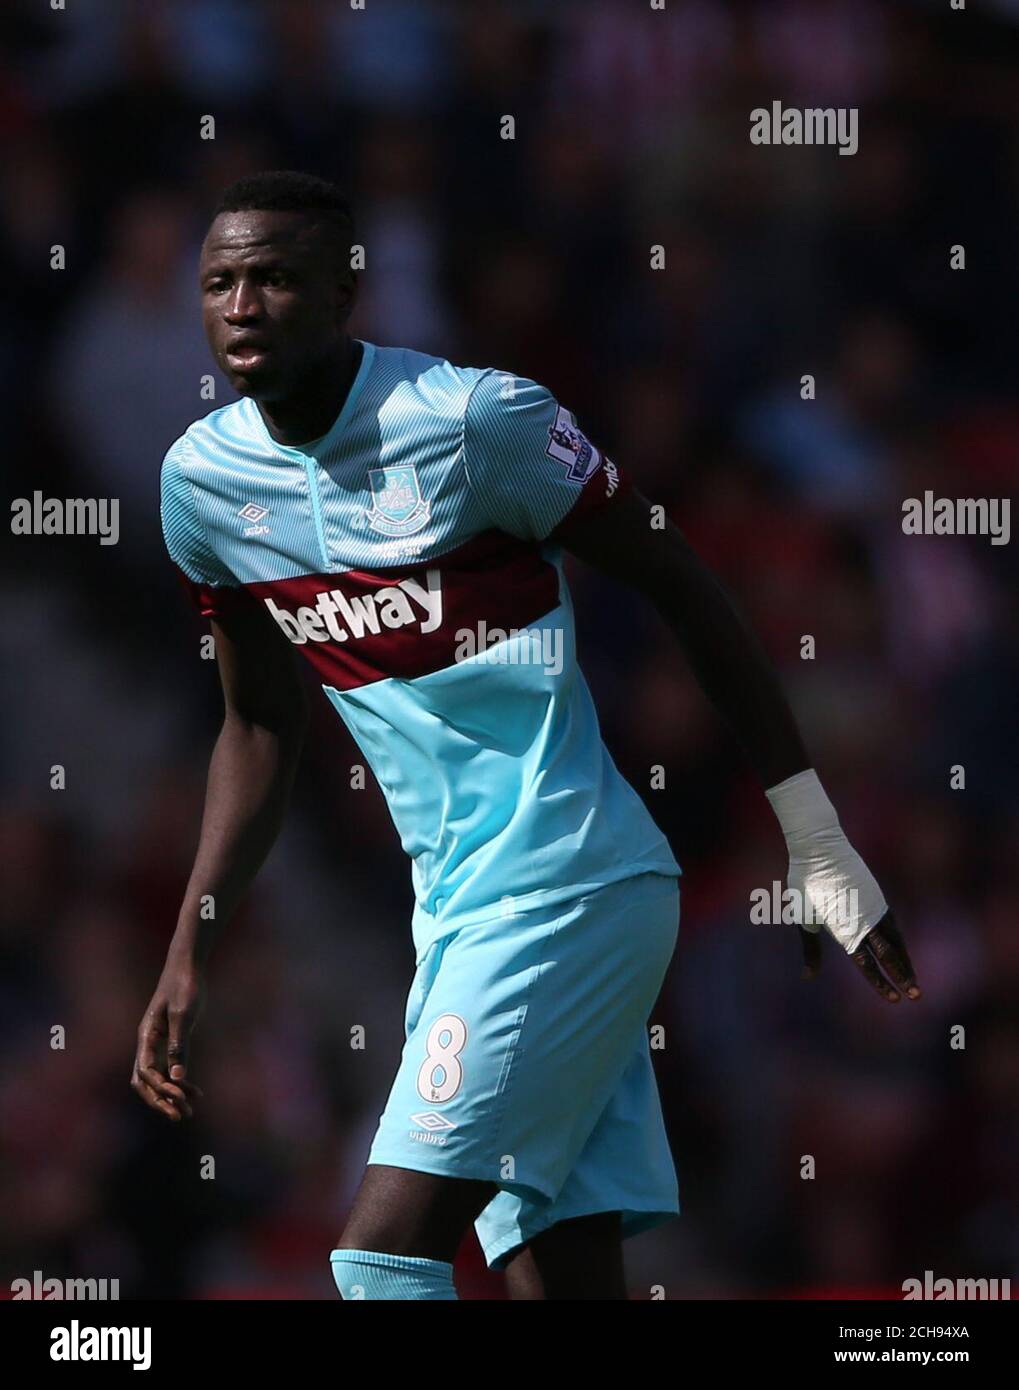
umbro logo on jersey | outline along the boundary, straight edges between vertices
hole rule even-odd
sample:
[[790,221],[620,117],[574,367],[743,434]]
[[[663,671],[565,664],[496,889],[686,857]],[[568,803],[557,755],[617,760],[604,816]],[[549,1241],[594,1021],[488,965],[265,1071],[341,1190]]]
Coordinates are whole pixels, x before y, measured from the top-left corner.
[[269,509],[253,503],[248,503],[238,511],[238,516],[247,521],[255,524],[245,528],[243,534],[247,537],[268,534],[271,529],[267,526],[258,525],[264,517],[268,515]]
[[363,638],[367,634],[379,635],[385,629],[395,629],[418,623],[420,634],[427,634],[438,628],[442,621],[441,570],[429,568],[425,575],[426,587],[414,578],[406,578],[368,594],[348,595],[338,588],[319,592],[313,605],[302,605],[292,612],[279,606],[270,598],[264,599],[268,610],[290,641],[296,645],[303,645],[309,641],[321,643]]

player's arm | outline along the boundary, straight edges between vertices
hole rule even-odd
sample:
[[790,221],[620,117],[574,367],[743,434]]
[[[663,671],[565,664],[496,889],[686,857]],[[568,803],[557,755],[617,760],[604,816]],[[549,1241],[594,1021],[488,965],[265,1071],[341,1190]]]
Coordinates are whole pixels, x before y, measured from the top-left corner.
[[197,1090],[187,1078],[188,1038],[204,998],[204,971],[212,946],[254,878],[278,835],[299,759],[307,718],[306,698],[291,647],[261,604],[236,602],[212,621],[225,706],[224,722],[211,755],[199,846],[162,974],[140,1025],[131,1086],[150,1106],[174,1120],[189,1115]]
[[[699,684],[739,738],[758,773],[786,837],[790,858],[789,886],[798,889],[883,998],[896,1003],[901,994],[920,997],[905,945],[876,881],[842,832],[835,812],[817,778],[774,669],[722,586],[696,555],[678,528],[667,521],[664,529],[652,528],[650,503],[631,487],[612,504],[566,520],[556,537],[570,552],[648,597],[679,640]],[[815,973],[820,961],[817,935],[802,934],[809,973]],[[851,902],[859,910],[845,912]]]

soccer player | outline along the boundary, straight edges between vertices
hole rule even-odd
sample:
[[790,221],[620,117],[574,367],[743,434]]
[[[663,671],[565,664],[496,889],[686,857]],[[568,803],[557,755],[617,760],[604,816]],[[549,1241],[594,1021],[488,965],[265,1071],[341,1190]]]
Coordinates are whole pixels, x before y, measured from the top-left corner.
[[[140,1027],[132,1087],[171,1121],[191,1116],[199,1091],[188,1074],[188,1040],[203,997],[208,953],[277,836],[302,743],[307,713],[294,657],[307,657],[378,779],[412,868],[416,970],[407,1005],[404,1051],[349,1218],[330,1259],[343,1298],[453,1300],[452,1258],[472,1221],[490,1267],[505,1268],[511,1298],[625,1298],[621,1240],[678,1212],[677,1186],[650,1059],[647,1023],[678,935],[678,864],[640,798],[619,774],[602,742],[589,688],[578,669],[563,547],[643,595],[671,626],[704,690],[741,738],[789,842],[789,882],[817,918],[801,936],[809,974],[819,967],[819,926],[833,934],[883,1000],[919,997],[912,966],[877,883],[845,838],[770,667],[720,588],[672,525],[654,529],[649,503],[544,387],[506,371],[457,367],[436,356],[352,339],[346,329],[356,296],[350,212],[340,192],[325,180],[283,170],[242,178],[223,194],[200,252],[200,286],[209,348],[242,398],[195,421],[164,455],[161,512],[167,548],[213,631],[226,715],[212,755],[198,851],[164,969]],[[200,910],[207,894],[216,902],[213,921]]]

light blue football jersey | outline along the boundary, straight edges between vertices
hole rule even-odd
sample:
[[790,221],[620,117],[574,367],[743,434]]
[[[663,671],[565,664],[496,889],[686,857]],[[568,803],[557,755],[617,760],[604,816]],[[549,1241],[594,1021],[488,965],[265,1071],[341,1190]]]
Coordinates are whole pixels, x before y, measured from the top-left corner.
[[339,416],[325,436],[300,448],[274,442],[253,400],[245,397],[196,421],[167,451],[162,466],[162,521],[167,548],[204,615],[217,616],[234,604],[261,603],[314,667],[329,699],[350,730],[381,787],[411,866],[415,900],[412,928],[418,962],[434,941],[465,926],[564,901],[640,873],[680,874],[676,860],[640,798],[618,772],[601,738],[591,694],[576,661],[573,609],[562,566],[560,536],[576,517],[614,504],[630,483],[579,430],[571,413],[535,382],[493,369],[463,368],[419,352],[364,343],[360,367]]

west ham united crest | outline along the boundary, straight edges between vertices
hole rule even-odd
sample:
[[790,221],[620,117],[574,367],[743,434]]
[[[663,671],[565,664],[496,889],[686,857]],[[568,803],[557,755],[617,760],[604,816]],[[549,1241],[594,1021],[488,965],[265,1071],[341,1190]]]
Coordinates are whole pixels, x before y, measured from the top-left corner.
[[430,520],[430,502],[423,499],[415,465],[401,465],[368,470],[373,503],[365,513],[368,524],[377,531],[388,536],[406,536],[421,530]]

